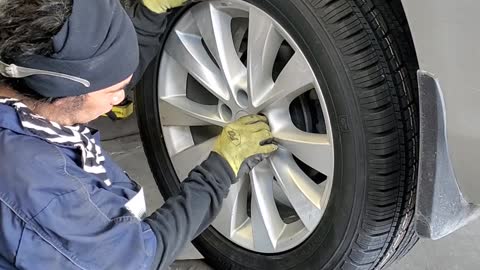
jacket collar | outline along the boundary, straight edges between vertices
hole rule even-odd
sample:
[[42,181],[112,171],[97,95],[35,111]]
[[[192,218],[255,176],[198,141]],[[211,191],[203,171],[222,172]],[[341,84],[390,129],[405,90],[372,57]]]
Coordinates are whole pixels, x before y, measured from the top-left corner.
[[28,136],[37,137],[39,137],[34,135],[34,134],[23,128],[16,110],[14,108],[4,104],[0,104],[0,129],[7,129],[19,134]]
[[[31,132],[23,127],[17,112],[13,107],[4,104],[0,104],[0,130],[5,129],[10,130],[16,133],[21,135],[33,137],[46,141],[45,139]],[[92,129],[92,134],[96,141],[100,141],[100,132]],[[68,146],[54,143],[56,145],[65,148],[77,149],[72,146]]]

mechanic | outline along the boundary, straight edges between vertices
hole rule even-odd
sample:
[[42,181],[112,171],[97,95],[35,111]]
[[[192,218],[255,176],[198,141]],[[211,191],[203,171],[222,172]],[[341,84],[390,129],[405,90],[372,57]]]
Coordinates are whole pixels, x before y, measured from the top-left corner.
[[143,189],[126,175],[99,146],[100,137],[97,131],[88,128],[85,124],[107,112],[124,99],[126,85],[135,85],[145,69],[158,52],[160,37],[164,30],[170,9],[185,4],[185,0],[147,0],[143,3],[135,3],[126,11],[117,0],[0,0],[0,242],[0,269],[167,269],[185,245],[206,229],[218,213],[231,185],[276,150],[266,118],[262,116],[246,116],[227,126],[218,138],[210,157],[191,172],[181,186],[181,191],[147,218]]

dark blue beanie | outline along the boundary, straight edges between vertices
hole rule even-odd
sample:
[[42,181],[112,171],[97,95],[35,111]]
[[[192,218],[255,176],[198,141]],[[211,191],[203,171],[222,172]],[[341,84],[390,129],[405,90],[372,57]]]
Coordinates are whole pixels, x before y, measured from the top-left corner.
[[62,73],[88,80],[91,86],[87,87],[77,82],[52,76],[38,75],[31,76],[23,79],[27,86],[44,97],[59,97],[76,96],[100,90],[116,84],[126,79],[133,74],[139,64],[139,51],[137,37],[133,24],[118,0],[74,0],[72,13],[58,34],[53,37],[54,53],[49,56],[34,55],[15,59],[14,64],[25,67]]

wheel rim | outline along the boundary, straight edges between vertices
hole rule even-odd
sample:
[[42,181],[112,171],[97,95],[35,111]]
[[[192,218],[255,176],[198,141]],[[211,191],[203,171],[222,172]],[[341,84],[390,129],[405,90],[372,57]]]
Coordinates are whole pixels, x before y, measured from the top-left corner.
[[[334,168],[334,147],[329,117],[319,84],[306,58],[292,38],[273,18],[255,6],[239,0],[202,2],[185,12],[167,38],[160,65],[158,90],[159,94],[160,116],[165,141],[171,160],[179,179],[185,179],[190,171],[209,155],[220,128],[243,115],[262,113],[268,117],[275,137],[281,149],[232,187],[220,213],[212,225],[222,235],[241,247],[257,252],[269,254],[283,252],[299,245],[316,229],[326,208],[331,192]],[[318,100],[321,117],[316,117],[324,124],[323,132],[302,130],[293,119],[291,109],[294,101],[304,95],[313,96]],[[283,63],[279,59],[280,51],[285,47],[291,51],[289,58]]]

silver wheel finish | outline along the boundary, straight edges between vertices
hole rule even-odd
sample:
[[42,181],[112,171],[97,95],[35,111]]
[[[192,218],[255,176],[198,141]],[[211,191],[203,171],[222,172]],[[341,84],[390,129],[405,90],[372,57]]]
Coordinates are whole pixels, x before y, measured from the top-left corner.
[[[280,146],[280,150],[232,187],[221,211],[213,225],[222,235],[241,247],[260,253],[278,253],[297,247],[316,229],[323,215],[331,193],[334,168],[334,148],[329,116],[319,84],[305,56],[289,34],[270,16],[255,6],[239,0],[206,2],[195,5],[183,15],[167,39],[160,66],[159,79],[160,114],[165,142],[179,179],[185,179],[190,171],[210,154],[215,138],[196,139],[194,129],[211,126],[221,127],[243,115],[262,113],[268,117],[275,137]],[[315,91],[320,101],[326,128],[326,134],[308,133],[296,128],[289,111],[290,103],[299,96],[311,90]],[[215,98],[216,102],[207,104],[198,102],[189,98],[189,75]],[[277,54],[284,41],[295,51],[293,55],[275,80],[272,75]],[[326,176],[326,180],[317,185],[302,169],[295,158]],[[283,216],[281,208],[293,209],[298,218],[289,221]],[[248,33],[246,57],[240,51],[242,36]],[[239,22],[234,30],[232,24],[235,19]]]

